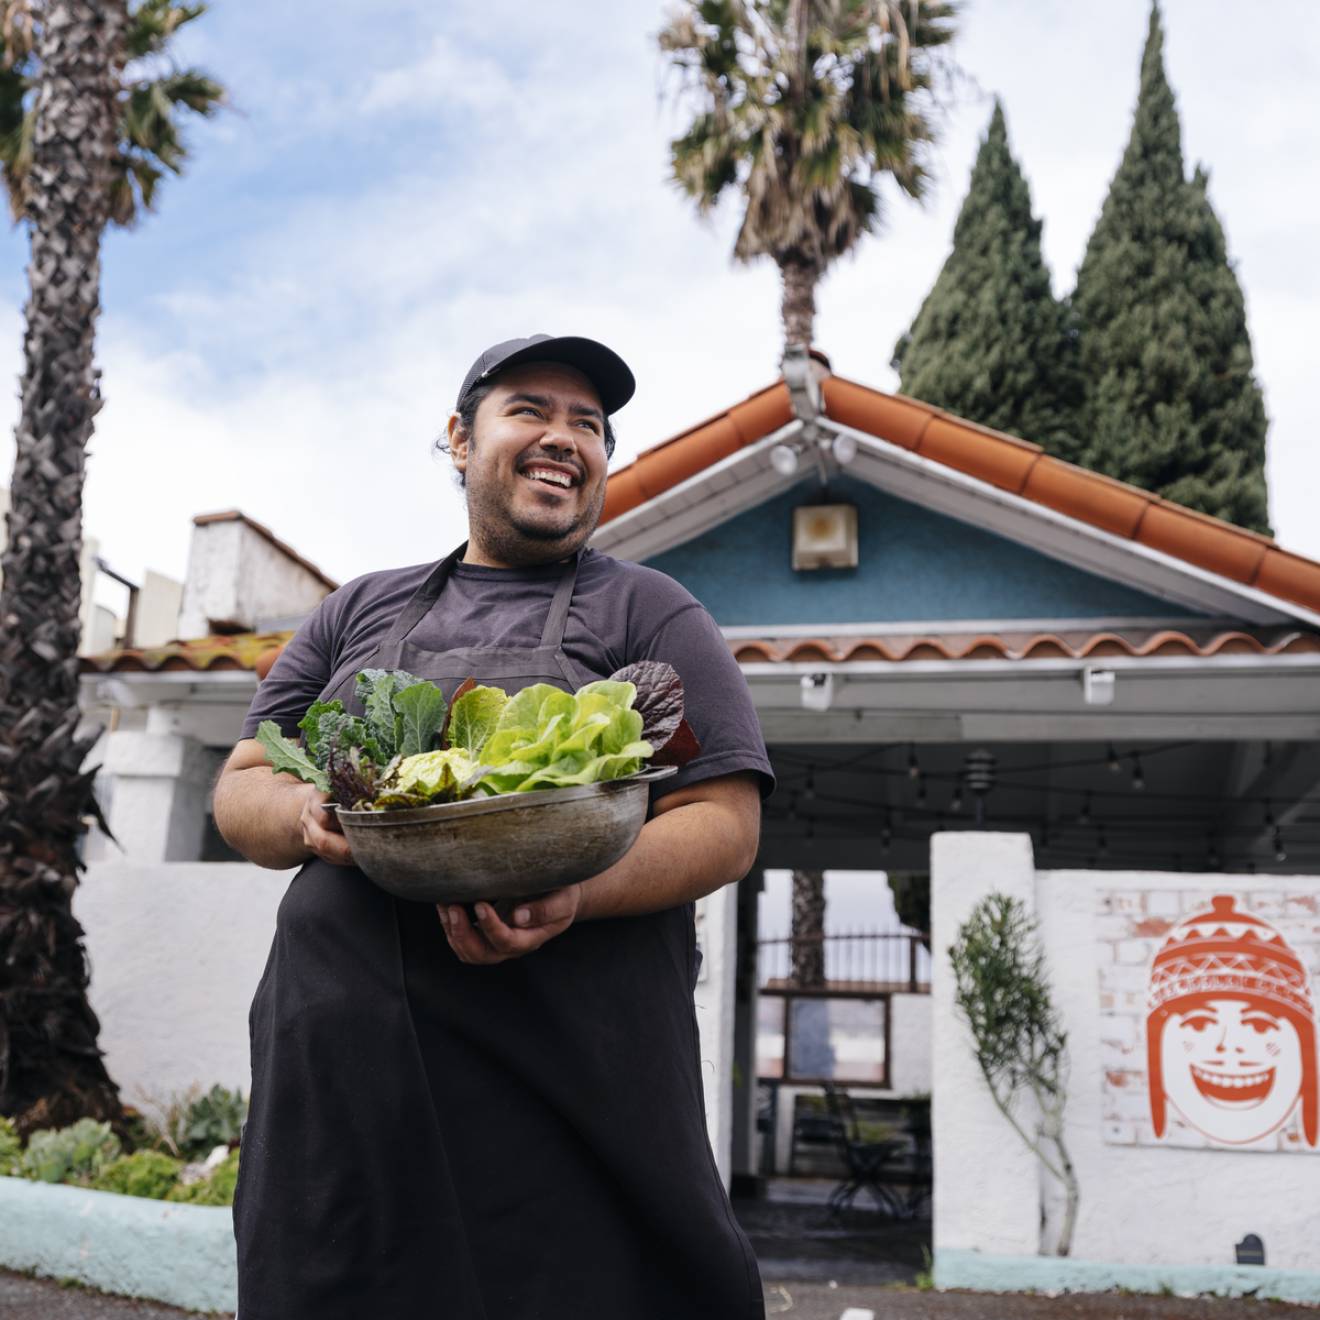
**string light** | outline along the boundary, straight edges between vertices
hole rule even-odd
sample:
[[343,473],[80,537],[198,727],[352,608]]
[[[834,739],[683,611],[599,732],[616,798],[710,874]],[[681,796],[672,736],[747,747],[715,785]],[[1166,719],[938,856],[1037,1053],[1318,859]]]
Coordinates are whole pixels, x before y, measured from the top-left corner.
[[1138,753],[1132,753],[1132,789],[1139,791],[1144,790],[1145,786],[1145,781],[1140,760]]
[[907,772],[909,777],[913,779],[919,779],[922,773],[915,750],[915,744],[910,742],[907,763]]
[[814,801],[816,794],[814,780],[814,771],[809,769],[806,776],[805,785],[803,791],[803,798],[807,801]]
[[1273,832],[1273,840],[1274,856],[1276,861],[1281,863],[1287,860],[1287,854],[1282,837],[1281,832],[1277,826],[1276,826]]
[[954,813],[961,812],[963,804],[961,778],[960,776],[955,782],[953,793],[950,803],[950,810]]
[[1120,771],[1121,767],[1119,759],[1112,742],[1107,744],[1106,756],[1108,768],[1111,772],[1116,773]]

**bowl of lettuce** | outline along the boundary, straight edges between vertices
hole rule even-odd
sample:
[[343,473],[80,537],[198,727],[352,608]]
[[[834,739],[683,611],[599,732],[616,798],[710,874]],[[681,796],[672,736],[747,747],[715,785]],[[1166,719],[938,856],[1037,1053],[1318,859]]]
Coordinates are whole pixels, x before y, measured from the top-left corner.
[[439,686],[401,671],[367,670],[357,675],[355,690],[363,715],[350,714],[340,701],[316,702],[301,721],[302,739],[296,744],[268,720],[257,732],[275,771],[293,774],[330,794],[356,863],[380,888],[413,901],[465,902],[527,896],[587,878],[605,869],[629,851],[647,817],[650,784],[694,756],[699,748],[683,716],[682,684],[672,666],[647,660],[570,693],[544,683],[511,694],[467,680],[448,701]]

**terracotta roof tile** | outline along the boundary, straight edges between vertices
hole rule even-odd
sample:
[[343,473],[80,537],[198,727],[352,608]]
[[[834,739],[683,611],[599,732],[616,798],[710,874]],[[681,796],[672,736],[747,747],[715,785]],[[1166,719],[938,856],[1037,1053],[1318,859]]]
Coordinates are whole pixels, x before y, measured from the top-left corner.
[[1113,534],[1127,538],[1133,537],[1153,499],[1148,493],[1100,474],[1088,472],[1044,454],[1032,468],[1020,494],[1066,515],[1089,523]]
[[1309,606],[1313,609],[1320,608],[1320,564],[1275,547],[1270,547],[1263,557],[1254,582],[1260,590]]
[[[1127,484],[1090,472],[1043,453],[1037,445],[984,428],[905,396],[888,394],[830,374],[820,382],[825,413],[832,420],[961,471],[1088,524],[1314,611],[1320,611],[1320,563],[1283,551],[1270,538],[1184,508]],[[790,398],[783,381],[645,453],[610,476],[601,523],[622,515],[740,448],[758,441],[791,419]]]
[[[1221,654],[1289,654],[1320,653],[1320,634],[1276,629],[1256,632],[1202,630],[1200,637],[1178,630],[1025,633],[1007,629],[994,633],[936,634],[893,634],[871,637],[742,638],[729,641],[730,649],[741,663],[836,663],[1008,659],[1100,658],[1112,656],[1211,656]],[[170,643],[162,647],[121,649],[82,659],[83,673],[243,670],[264,676],[293,632],[279,632],[222,636]]]
[[990,482],[1014,493],[1020,492],[1040,454],[1039,448],[971,426],[951,417],[941,415],[932,419],[923,433],[916,451],[922,456]]
[[282,647],[293,635],[292,630],[272,632],[209,636],[204,638],[169,642],[161,646],[148,648],[120,648],[97,655],[80,657],[80,666],[83,673],[192,671],[199,672],[230,670],[250,671],[256,669],[265,655]]
[[1244,529],[1233,528],[1233,535],[1224,535],[1226,524],[1202,514],[1161,500],[1152,500],[1134,538],[1138,542],[1236,581],[1250,584],[1255,579],[1270,540]]
[[781,382],[752,396],[729,410],[729,417],[739,435],[740,444],[745,446],[754,443],[791,422],[794,416],[788,388]]
[[1082,659],[1111,657],[1180,656],[1207,657],[1220,654],[1249,654],[1266,655],[1320,653],[1320,635],[1293,631],[1254,634],[1238,631],[1210,633],[1200,640],[1182,631],[1159,630],[1148,633],[1104,631],[1094,633],[1031,634],[1006,632],[997,634],[893,635],[865,638],[839,637],[736,639],[729,643],[739,663],[853,663],[868,660],[899,662],[930,660],[989,660]]
[[937,411],[929,406],[902,396],[884,395],[842,378],[831,375],[822,382],[822,395],[827,415],[842,424],[880,437],[892,443],[908,449],[916,449],[927,426]]

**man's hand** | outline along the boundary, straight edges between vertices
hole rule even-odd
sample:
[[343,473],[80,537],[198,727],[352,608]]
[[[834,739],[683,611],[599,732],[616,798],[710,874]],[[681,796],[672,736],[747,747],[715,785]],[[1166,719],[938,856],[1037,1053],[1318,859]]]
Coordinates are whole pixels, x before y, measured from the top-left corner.
[[581,884],[574,884],[528,900],[519,901],[511,914],[511,924],[507,924],[490,903],[476,903],[477,925],[473,924],[461,905],[436,905],[440,920],[452,949],[462,962],[474,965],[493,965],[530,953],[567,929],[577,917],[581,902]]
[[325,808],[330,796],[309,785],[299,818],[303,841],[315,856],[333,865],[350,866],[354,864],[349,844],[344,836],[336,813]]

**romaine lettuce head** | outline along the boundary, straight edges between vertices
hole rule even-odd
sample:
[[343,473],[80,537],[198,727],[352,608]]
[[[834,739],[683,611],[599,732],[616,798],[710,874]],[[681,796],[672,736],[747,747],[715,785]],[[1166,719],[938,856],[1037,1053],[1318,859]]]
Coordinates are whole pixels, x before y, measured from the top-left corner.
[[635,773],[652,753],[652,744],[642,739],[642,716],[630,708],[637,690],[631,682],[600,680],[569,694],[545,683],[532,686],[512,697],[501,711],[494,731],[473,755],[482,765],[481,787],[494,794],[591,783]]

